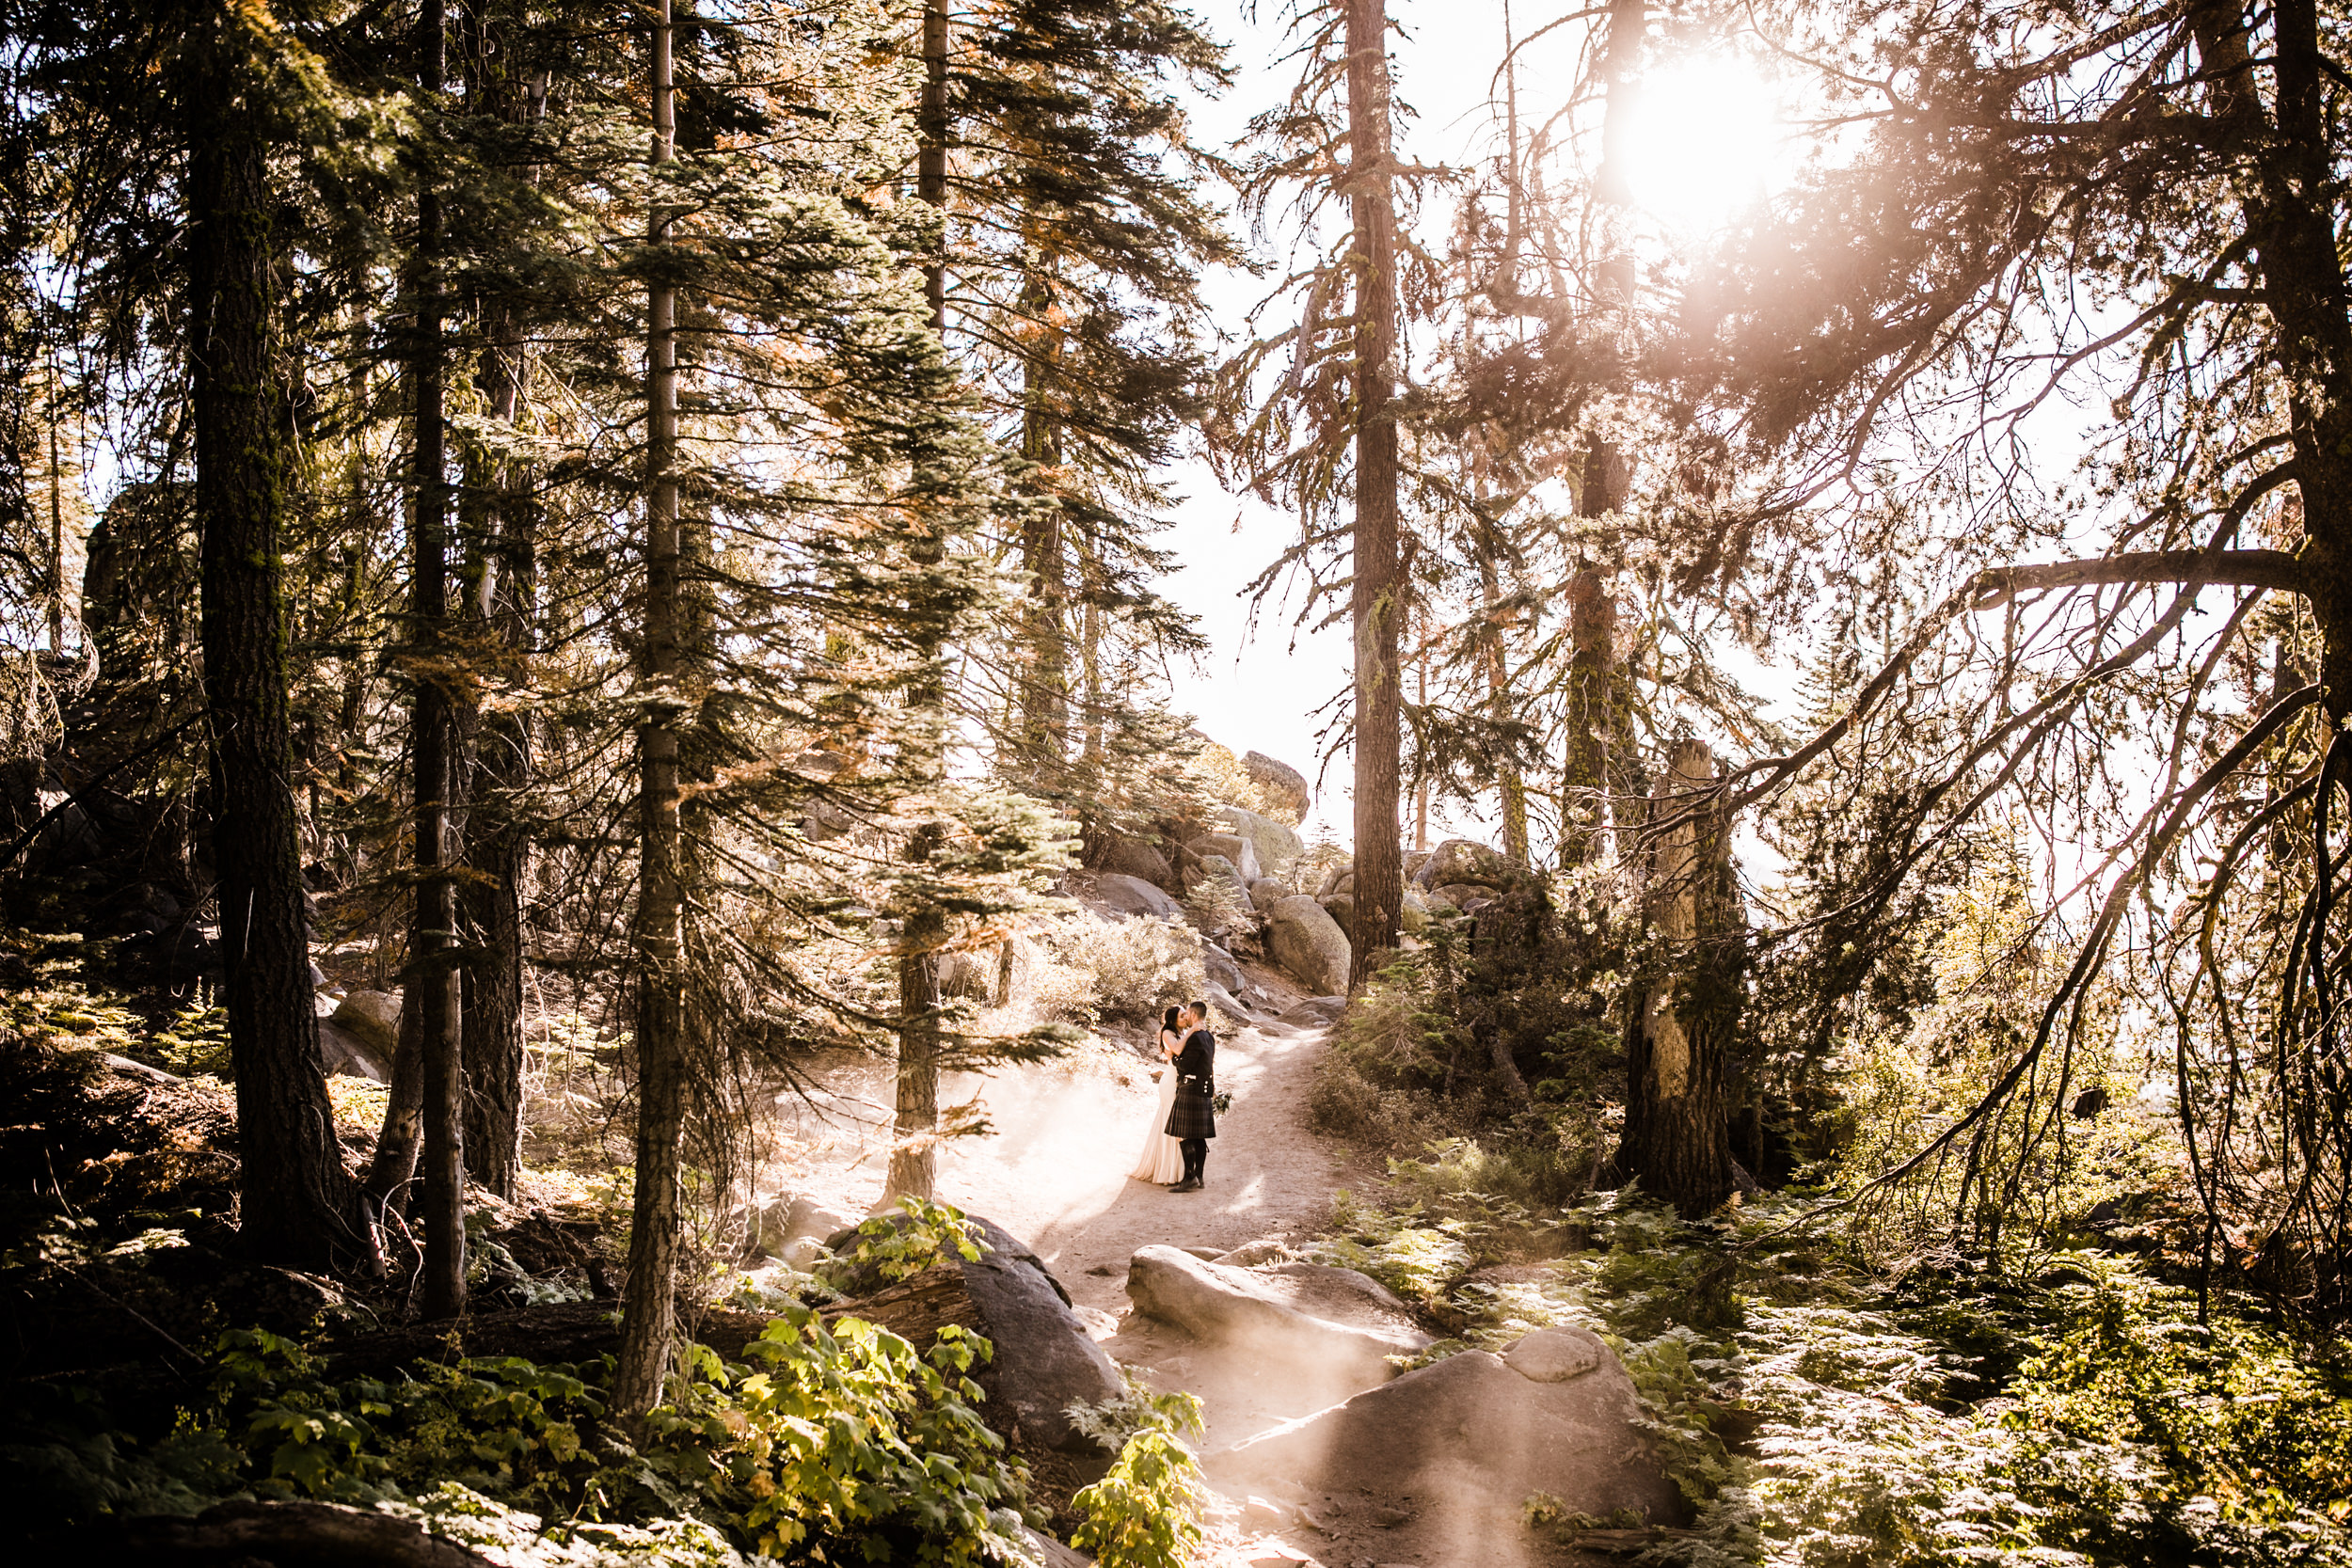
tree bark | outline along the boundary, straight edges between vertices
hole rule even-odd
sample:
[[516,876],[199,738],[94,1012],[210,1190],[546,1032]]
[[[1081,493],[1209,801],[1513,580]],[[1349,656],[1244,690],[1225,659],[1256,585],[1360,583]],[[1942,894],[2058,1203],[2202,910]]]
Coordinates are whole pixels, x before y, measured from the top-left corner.
[[[640,672],[647,708],[640,733],[640,888],[636,917],[638,1117],[633,1215],[620,1353],[614,1377],[614,1403],[625,1418],[640,1418],[660,1401],[675,1333],[675,1289],[681,1212],[681,1151],[685,1079],[685,1018],[678,719],[685,709],[680,650],[681,579],[677,461],[676,289],[665,280],[649,287],[646,593]],[[659,0],[653,40],[653,162],[658,169],[675,157],[672,0]],[[656,247],[668,242],[673,217],[657,184],[649,235]]]
[[[904,1196],[932,1197],[935,1185],[942,1003],[938,951],[948,932],[944,911],[925,901],[904,911],[900,932],[898,1040],[894,1113],[894,1139],[885,1180],[883,1205]],[[946,0],[926,0],[922,46],[925,75],[918,118],[918,199],[944,208],[947,133],[946,73],[949,17]],[[921,786],[938,781],[936,748],[944,731],[944,697],[937,662],[945,642],[941,631],[926,621],[914,639],[921,672],[908,692],[909,745],[918,751],[913,769]],[[946,264],[943,253],[925,268],[932,330],[945,333]],[[944,543],[933,531],[919,531],[911,553],[916,566],[934,566],[944,560]],[[926,824],[911,837],[905,853],[909,863],[922,863],[935,851],[937,825]]]
[[[520,806],[533,776],[535,737],[529,709],[512,703],[469,713],[467,818],[469,878],[463,898],[472,956],[465,974],[462,1033],[466,1089],[464,1135],[470,1180],[503,1198],[514,1199],[521,1164],[524,1064],[522,890],[530,873],[532,843]],[[463,512],[470,560],[469,609],[500,685],[520,688],[528,683],[535,598],[535,503],[523,464],[476,448],[469,452]],[[519,418],[529,352],[511,303],[491,296],[479,309],[484,342],[475,381],[491,420],[511,431]],[[526,119],[530,107],[510,70],[501,24],[511,21],[501,0],[475,0],[469,8],[469,98],[485,113],[515,123]]]
[[1738,1018],[1737,964],[1732,962],[1727,819],[1693,794],[1713,783],[1713,760],[1703,742],[1678,741],[1655,787],[1651,820],[1662,824],[1655,844],[1649,903],[1654,938],[1678,967],[1650,989],[1629,1030],[1629,1085],[1620,1167],[1688,1219],[1710,1212],[1729,1194],[1733,1181],[1729,1130],[1731,1100],[1726,1084],[1731,1036]]
[[[421,1309],[428,1321],[457,1316],[466,1307],[462,1038],[452,826],[453,795],[458,773],[448,662],[453,652],[447,635],[448,517],[439,249],[443,239],[440,194],[428,178],[420,191],[415,335],[411,371],[414,391],[413,634],[416,686],[413,716],[415,904],[407,982],[418,997],[423,1163],[421,1218],[427,1250]],[[419,20],[419,80],[428,101],[438,99],[446,70],[446,20],[443,0],[423,0]]]
[[292,772],[288,622],[279,534],[293,468],[290,420],[275,349],[278,280],[273,248],[273,196],[241,69],[218,31],[197,41],[190,102],[207,106],[191,129],[185,197],[190,222],[189,331],[201,562],[201,619],[205,699],[213,743],[214,833],[230,1046],[238,1102],[243,1241],[257,1259],[313,1270],[372,1252],[357,1227],[318,1052]]
[[1397,430],[1393,413],[1397,302],[1385,0],[1345,0],[1350,159],[1348,190],[1353,224],[1353,263],[1358,270],[1354,353],[1357,401],[1355,500],[1352,551],[1351,619],[1354,636],[1354,906],[1351,990],[1374,973],[1380,954],[1396,946],[1402,897],[1399,644],[1404,584],[1400,565]]
[[[1021,749],[1026,760],[1051,768],[1057,783],[1068,751],[1068,648],[1065,617],[1068,590],[1062,513],[1053,481],[1039,481],[1032,489],[1039,504],[1022,517],[1022,564],[1030,580],[1023,608],[1021,638],[1026,659],[1019,676],[1022,698]],[[1059,334],[1045,324],[1054,304],[1049,278],[1034,273],[1024,287],[1023,309],[1037,323],[1038,340],[1024,361],[1024,457],[1046,470],[1057,467],[1064,457],[1061,428],[1053,406],[1060,351]]]

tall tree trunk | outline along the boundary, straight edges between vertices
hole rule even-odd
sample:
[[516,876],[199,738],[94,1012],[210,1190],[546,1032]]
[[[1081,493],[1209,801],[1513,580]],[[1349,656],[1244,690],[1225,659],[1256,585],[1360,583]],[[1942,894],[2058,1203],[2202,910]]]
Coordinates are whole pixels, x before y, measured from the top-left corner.
[[288,692],[289,632],[279,531],[293,473],[290,421],[275,352],[277,278],[265,155],[234,64],[217,34],[198,42],[195,101],[211,108],[192,129],[185,199],[191,225],[189,327],[201,562],[201,622],[205,697],[213,744],[214,841],[241,1156],[242,1239],[254,1257],[311,1269],[372,1252],[357,1227],[318,1052],[292,772]]
[[[1561,853],[1564,867],[1585,863],[1605,841],[1610,822],[1611,759],[1618,715],[1613,663],[1613,605],[1607,575],[1581,564],[1568,585],[1571,640],[1565,753],[1563,762]],[[1645,0],[1613,0],[1597,63],[1603,103],[1602,160],[1593,189],[1601,258],[1594,290],[1601,309],[1615,317],[1622,331],[1632,292],[1633,264],[1622,232],[1621,213],[1629,200],[1627,181],[1631,99],[1625,81],[1637,60],[1646,23]],[[1615,510],[1624,501],[1625,462],[1609,443],[1595,438],[1584,451],[1578,491],[1579,515],[1597,519]]]
[[[463,897],[473,955],[465,974],[462,1031],[466,1089],[464,1134],[471,1180],[504,1198],[515,1198],[521,1162],[524,1053],[521,895],[531,866],[531,839],[519,807],[532,778],[534,736],[529,709],[510,703],[469,714],[468,862],[472,871]],[[528,681],[535,595],[535,504],[523,464],[475,446],[469,453],[464,509],[470,578],[469,610],[495,662],[498,684],[520,687]],[[511,432],[519,417],[529,355],[511,303],[490,297],[480,308],[484,343],[475,381],[491,421]],[[469,7],[469,97],[485,113],[514,122],[526,118],[530,107],[510,70],[501,24],[511,21],[498,0]]]
[[1357,410],[1351,612],[1354,640],[1354,903],[1352,987],[1363,984],[1383,951],[1395,947],[1403,895],[1399,813],[1400,702],[1399,640],[1404,585],[1400,568],[1398,438],[1393,412],[1397,304],[1385,0],[1345,0],[1350,160],[1348,185],[1354,233],[1353,263],[1359,270],[1354,348]]
[[[626,1418],[640,1417],[660,1402],[675,1332],[675,1289],[681,1214],[681,1148],[686,1064],[678,719],[686,707],[680,650],[681,581],[677,460],[676,288],[659,280],[649,288],[646,584],[641,674],[646,705],[640,738],[641,870],[634,936],[637,952],[636,1044],[639,1098],[633,1215],[619,1362],[614,1376],[614,1402]],[[660,0],[653,41],[653,162],[658,169],[675,159],[675,133],[671,0]],[[657,248],[669,241],[673,215],[658,175],[649,239]]]
[[[882,1202],[905,1196],[932,1197],[935,1186],[942,1003],[939,949],[948,934],[944,911],[926,900],[907,911],[901,924],[900,994],[893,1144]],[[945,207],[947,122],[946,76],[949,15],[946,0],[926,0],[922,46],[925,74],[918,118],[918,198],[936,207]],[[945,695],[937,664],[945,638],[927,622],[915,640],[922,672],[907,695],[911,746],[921,749],[916,768],[919,787],[938,783],[936,749],[942,740]],[[925,268],[933,331],[945,333],[946,260],[942,253]],[[912,556],[918,566],[937,565],[944,558],[944,543],[933,531],[918,533]],[[936,851],[937,831],[927,823],[909,838],[907,860],[919,864]]]
[[[1040,481],[1033,488],[1039,503],[1022,517],[1022,562],[1030,581],[1023,610],[1021,643],[1025,657],[1019,678],[1022,696],[1021,748],[1025,760],[1053,768],[1056,783],[1068,748],[1068,650],[1065,613],[1068,590],[1062,513],[1056,483]],[[1037,340],[1024,361],[1024,458],[1048,470],[1059,467],[1063,454],[1061,425],[1053,404],[1061,349],[1059,332],[1048,325],[1054,299],[1050,279],[1040,271],[1025,282],[1022,309],[1036,322]]]
[[1739,1014],[1734,911],[1728,872],[1729,824],[1695,794],[1714,782],[1713,761],[1704,742],[1677,742],[1655,788],[1651,820],[1657,825],[1649,899],[1652,932],[1678,968],[1653,985],[1629,1032],[1629,1089],[1619,1167],[1690,1218],[1712,1211],[1731,1191],[1729,1048]]
[[[416,681],[413,722],[415,906],[407,983],[418,992],[423,1152],[421,1221],[427,1248],[421,1310],[428,1320],[456,1316],[466,1306],[465,1272],[462,1024],[455,961],[458,950],[451,816],[458,764],[447,662],[453,651],[447,634],[448,490],[444,427],[440,195],[428,177],[420,192],[415,342],[411,369],[414,392],[414,558],[413,604]],[[443,0],[423,0],[419,22],[420,82],[429,102],[437,99],[445,74],[446,31]]]

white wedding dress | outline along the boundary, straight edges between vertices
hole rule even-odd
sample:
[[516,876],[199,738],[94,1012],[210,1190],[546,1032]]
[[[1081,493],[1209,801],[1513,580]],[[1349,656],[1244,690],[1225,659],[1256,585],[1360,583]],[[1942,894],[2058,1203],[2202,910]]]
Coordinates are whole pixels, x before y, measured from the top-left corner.
[[1137,1165],[1129,1174],[1132,1179],[1166,1185],[1176,1183],[1184,1174],[1184,1159],[1180,1141],[1164,1132],[1173,1105],[1178,1075],[1172,1063],[1162,1064],[1156,1106],[1147,1137],[1147,1141]]

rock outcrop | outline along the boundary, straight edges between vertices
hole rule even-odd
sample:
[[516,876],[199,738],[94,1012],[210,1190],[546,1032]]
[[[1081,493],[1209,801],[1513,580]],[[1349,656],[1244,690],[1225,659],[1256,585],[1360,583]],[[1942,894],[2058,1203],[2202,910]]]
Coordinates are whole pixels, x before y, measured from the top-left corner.
[[1230,863],[1246,885],[1263,877],[1264,871],[1251,840],[1238,833],[1217,832],[1202,834],[1188,842],[1186,847],[1205,861],[1212,857],[1221,857]]
[[1181,916],[1180,907],[1167,892],[1152,883],[1136,877],[1120,873],[1104,872],[1093,877],[1095,898],[1115,913],[1123,916],[1146,916],[1164,919],[1175,919]]
[[[1278,1478],[1384,1512],[1376,1522],[1433,1542],[1486,1543],[1523,1533],[1522,1506],[1533,1493],[1549,1493],[1573,1510],[1602,1517],[1630,1508],[1661,1524],[1673,1518],[1677,1499],[1639,1424],[1641,1415],[1631,1381],[1606,1344],[1587,1330],[1563,1326],[1531,1333],[1499,1354],[1470,1351],[1413,1371],[1323,1411],[1274,1428],[1211,1457],[1210,1475],[1232,1482]],[[1491,1560],[1445,1552],[1448,1561]]]
[[1157,848],[1137,839],[1115,839],[1104,848],[1100,856],[1099,871],[1128,876],[1165,889],[1174,886],[1174,871],[1169,860]]
[[1267,912],[1268,930],[1267,946],[1276,962],[1310,991],[1319,994],[1343,993],[1347,990],[1352,956],[1347,934],[1315,899],[1300,894],[1278,900]]
[[1217,810],[1226,831],[1251,841],[1261,867],[1267,876],[1286,877],[1306,847],[1294,829],[1261,815],[1225,805]]
[[1292,826],[1302,821],[1311,803],[1311,790],[1305,776],[1290,766],[1256,751],[1248,751],[1241,759],[1243,768],[1258,788],[1260,795],[1278,820],[1285,816]]
[[1285,897],[1292,896],[1295,891],[1291,885],[1279,879],[1263,878],[1250,884],[1249,891],[1252,903],[1262,915],[1269,911],[1273,904]]
[[1438,845],[1415,875],[1422,886],[1435,888],[1455,883],[1500,887],[1509,873],[1508,862],[1494,848],[1471,839],[1450,839]]
[[1327,1277],[1350,1272],[1295,1264],[1285,1266],[1294,1273],[1261,1273],[1203,1260],[1176,1246],[1155,1245],[1138,1250],[1132,1258],[1126,1290],[1137,1311],[1181,1327],[1200,1340],[1273,1357],[1307,1358],[1359,1380],[1376,1381],[1389,1375],[1388,1356],[1415,1354],[1430,1343],[1429,1337],[1411,1325],[1401,1306],[1369,1279],[1339,1285]]

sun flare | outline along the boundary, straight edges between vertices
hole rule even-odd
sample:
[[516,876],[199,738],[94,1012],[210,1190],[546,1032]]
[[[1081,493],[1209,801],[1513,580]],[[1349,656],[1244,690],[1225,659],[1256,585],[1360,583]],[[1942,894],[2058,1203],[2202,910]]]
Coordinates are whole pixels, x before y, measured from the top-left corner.
[[1638,84],[1626,130],[1627,185],[1637,207],[1674,229],[1711,229],[1726,222],[1764,196],[1784,151],[1785,135],[1772,87],[1742,61],[1719,56],[1699,56],[1670,64]]

